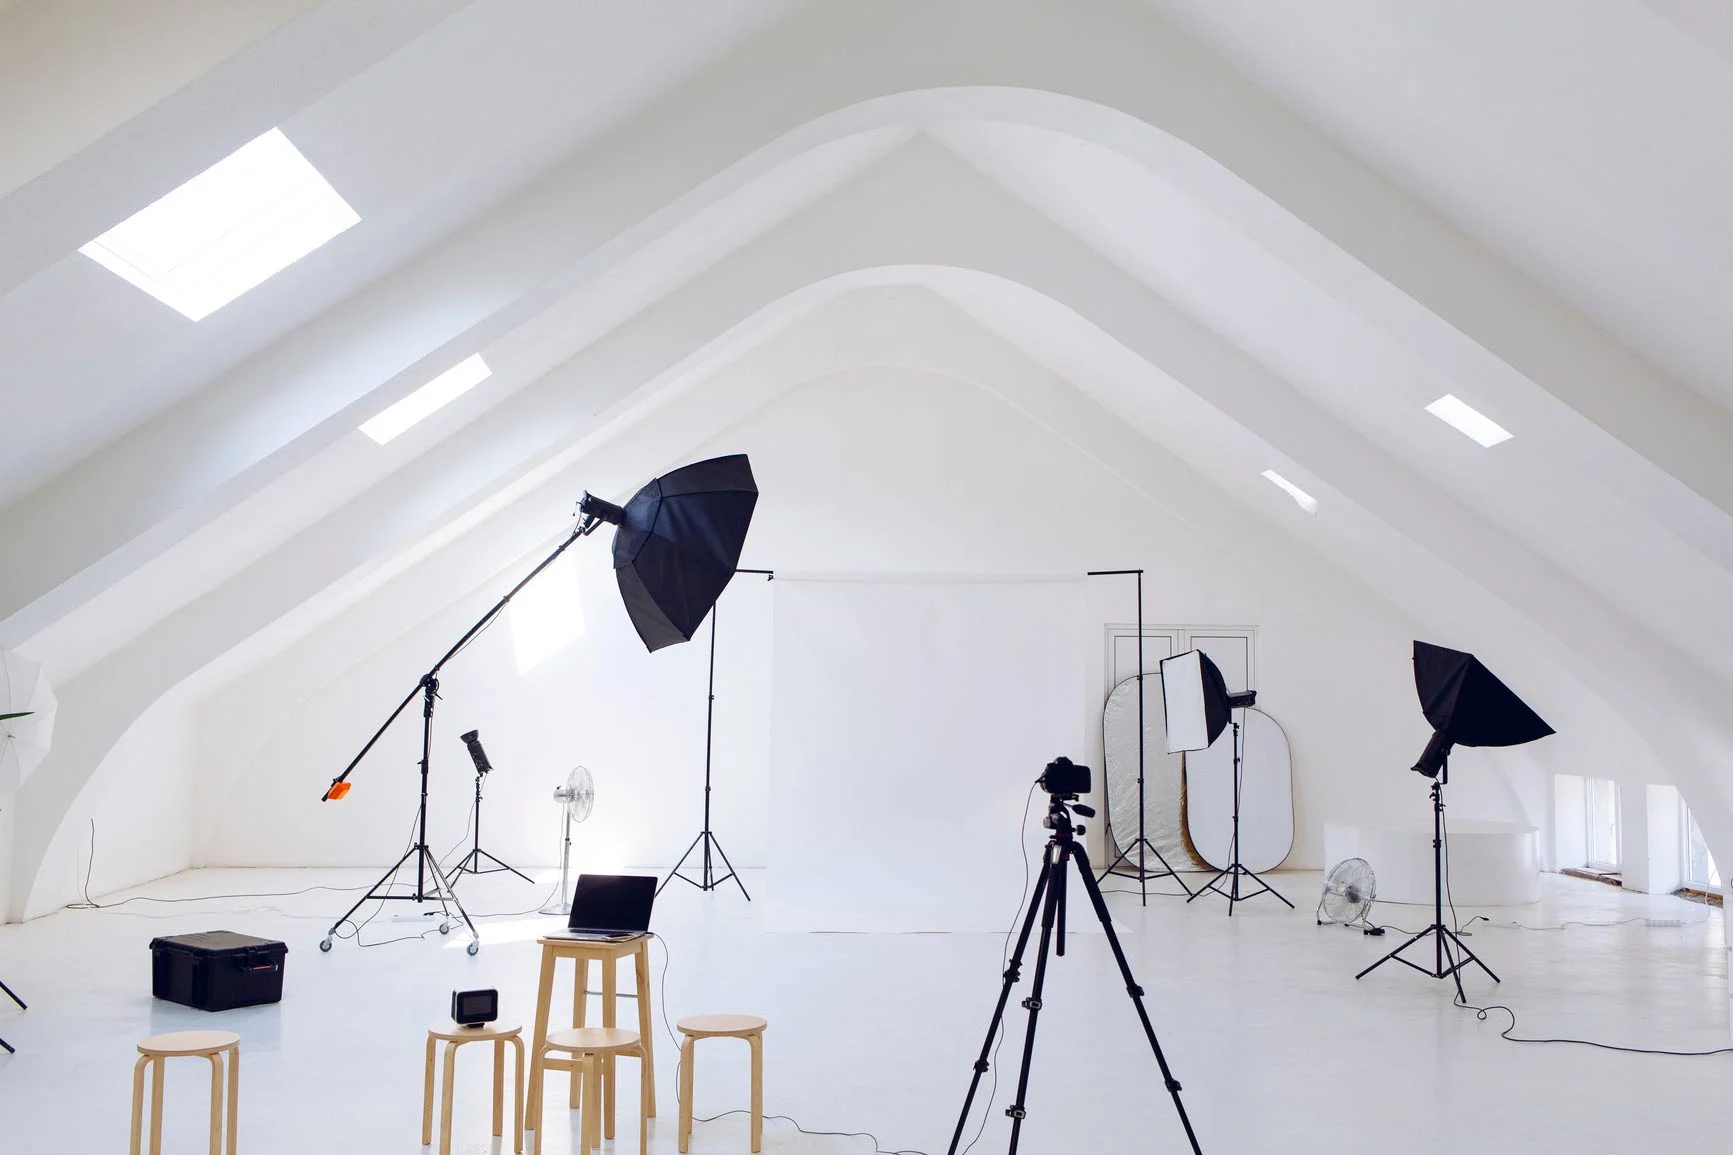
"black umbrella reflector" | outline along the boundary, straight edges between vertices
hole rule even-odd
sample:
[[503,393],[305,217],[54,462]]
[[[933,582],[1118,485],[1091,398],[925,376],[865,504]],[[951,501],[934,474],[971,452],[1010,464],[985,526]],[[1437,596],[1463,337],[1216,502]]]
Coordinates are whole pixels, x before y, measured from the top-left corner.
[[623,508],[585,495],[581,511],[618,525],[612,549],[617,579],[625,607],[642,641],[651,652],[691,639],[735,573],[759,493],[746,454],[704,460],[678,469],[646,484]]
[[1207,749],[1228,725],[1232,703],[1220,670],[1212,660],[1200,650],[1195,649],[1162,660],[1160,666],[1169,753]]
[[1415,684],[1424,715],[1436,732],[1413,770],[1436,778],[1452,745],[1498,747],[1519,745],[1554,734],[1554,730],[1473,655],[1415,640],[1413,647]]

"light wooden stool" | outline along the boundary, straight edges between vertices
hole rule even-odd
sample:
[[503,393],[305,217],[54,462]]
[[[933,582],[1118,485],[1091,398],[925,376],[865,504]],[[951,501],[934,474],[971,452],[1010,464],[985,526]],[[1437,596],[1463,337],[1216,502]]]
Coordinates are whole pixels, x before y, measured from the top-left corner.
[[436,1046],[442,1041],[446,1044],[440,1092],[441,1116],[440,1155],[450,1155],[452,1138],[453,1086],[456,1053],[463,1044],[475,1042],[493,1042],[493,1136],[503,1136],[504,1056],[506,1043],[510,1041],[515,1051],[515,1092],[513,1096],[515,1152],[523,1152],[524,1131],[525,1057],[520,1025],[514,1022],[500,1021],[471,1028],[447,1022],[433,1025],[427,1032],[425,1063],[422,1146],[432,1144],[433,1101]]
[[[535,1064],[547,1041],[551,1002],[558,961],[569,958],[575,965],[572,1028],[586,1027],[590,962],[599,962],[602,973],[602,1027],[611,1029],[617,1025],[617,963],[625,957],[634,960],[639,1039],[643,1052],[643,1079],[647,1089],[648,1116],[656,1117],[652,1031],[652,1004],[648,948],[649,934],[618,941],[589,941],[541,937],[542,956],[535,1025],[531,1042],[532,1072],[526,1105],[527,1126],[540,1129],[544,1077],[535,1072]],[[579,1107],[581,1065],[572,1064],[569,1098],[572,1108]],[[603,1076],[611,1103],[612,1061],[604,1063]]]
[[[173,1033],[150,1037],[138,1043],[139,1058],[135,1064],[130,1147],[131,1155],[140,1155],[142,1132],[145,1076],[147,1065],[151,1070],[150,1155],[161,1155],[165,1063],[167,1059],[180,1057],[209,1059],[212,1068],[211,1086],[210,1155],[220,1155],[226,1125],[228,1155],[235,1155],[237,1135],[239,1036],[231,1032],[210,1030]],[[225,1054],[227,1058],[226,1113],[224,1108]]]
[[[573,1077],[583,1079],[581,1130],[584,1151],[600,1146],[601,1138],[615,1138],[614,1062],[619,1056],[636,1057],[641,1061],[640,1126],[640,1155],[647,1154],[649,1120],[651,1116],[651,1069],[647,1048],[642,1045],[640,1033],[626,1029],[602,1027],[552,1031],[532,1062],[532,1079],[540,1080],[548,1069],[572,1071]],[[543,1129],[540,1117],[536,1119],[534,1155],[540,1155]],[[573,1053],[573,1059],[548,1057],[553,1050]]]
[[693,1122],[693,1095],[695,1044],[700,1038],[738,1038],[748,1041],[751,1054],[751,1151],[761,1151],[763,1125],[762,1050],[763,1034],[767,1027],[766,1020],[755,1016],[731,1014],[712,1014],[682,1019],[675,1025],[683,1037],[679,1093],[679,1119],[678,1146],[681,1153],[688,1152]]

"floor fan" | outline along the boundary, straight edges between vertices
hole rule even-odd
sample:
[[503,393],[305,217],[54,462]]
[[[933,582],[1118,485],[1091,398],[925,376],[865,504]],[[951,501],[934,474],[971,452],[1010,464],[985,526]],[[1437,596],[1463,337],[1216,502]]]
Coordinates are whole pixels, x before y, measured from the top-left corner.
[[542,909],[543,914],[569,914],[570,908],[569,872],[573,825],[587,819],[594,809],[594,784],[590,773],[584,766],[577,766],[569,773],[565,783],[555,789],[553,797],[561,806],[563,832],[561,858],[561,876],[558,893],[558,902]]
[[1376,896],[1374,871],[1365,859],[1351,857],[1334,866],[1325,879],[1316,917],[1319,925],[1330,923],[1359,927],[1366,934],[1383,934],[1382,929],[1372,925],[1367,916]]

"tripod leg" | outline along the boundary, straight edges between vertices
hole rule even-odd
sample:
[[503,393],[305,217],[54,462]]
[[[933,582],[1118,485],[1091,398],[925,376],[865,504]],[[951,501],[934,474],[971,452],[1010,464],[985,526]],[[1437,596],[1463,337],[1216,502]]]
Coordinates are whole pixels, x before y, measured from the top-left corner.
[[1430,927],[1413,936],[1365,968],[1354,977],[1358,980],[1385,963],[1393,960],[1406,961],[1398,958],[1402,951],[1413,945],[1432,932]]
[[702,833],[693,840],[669,875],[659,886],[657,892],[658,896],[665,887],[676,878],[691,883],[691,880],[686,878],[680,873],[686,861],[703,840]]
[[1050,843],[1046,853],[1047,862],[1057,877],[1050,878],[1047,895],[1042,907],[1042,927],[1030,996],[1020,1004],[1029,1012],[1015,1098],[1005,1112],[1012,1122],[1007,1155],[1016,1155],[1020,1139],[1021,1126],[1026,1114],[1025,1102],[1029,1083],[1047,965],[1049,958],[1055,919],[1063,903],[1065,859],[1065,850]]
[[1181,1084],[1173,1077],[1143,1002],[1144,989],[1137,984],[1112,923],[1111,916],[1089,864],[1086,852],[1080,844],[1074,844],[1070,853],[1076,858],[1080,874],[1134,1005],[1141,1024],[1194,1155],[1201,1155],[1201,1148],[1180,1096]]
[[431,850],[423,846],[421,850],[423,861],[433,877],[437,893],[443,909],[448,913],[454,907],[470,933],[472,940],[468,953],[472,955],[478,953],[480,945],[479,932],[455,893]]
[[1013,986],[1020,978],[1021,961],[1050,881],[1052,866],[1050,862],[1044,861],[1036,882],[1023,923],[1003,976],[1003,983],[980,1054],[974,1066],[974,1071],[947,1155],[956,1155],[982,1078],[990,1068],[990,1057],[1000,1030],[1006,1006]]
[[733,879],[747,900],[751,901],[750,895],[746,890],[737,872],[729,860],[719,841],[712,835],[711,840],[717,852],[721,857],[728,871],[728,877]]
[[[483,870],[472,869],[470,873],[490,873],[507,872],[512,873],[526,881],[533,881],[529,877],[485,850],[480,850],[473,852],[477,863],[484,859],[494,864],[493,869]],[[455,878],[455,870],[452,874]]]
[[350,921],[355,912],[368,902],[380,897],[377,892],[383,887],[388,886],[397,873],[412,856],[418,853],[421,847],[412,847],[404,853],[396,863],[377,881],[367,891],[346,913],[333,923],[327,933],[327,942],[334,938],[338,929],[346,922]]
[[18,1005],[22,1009],[28,1009],[27,1004],[8,986],[2,981],[0,981],[0,993],[3,993]]

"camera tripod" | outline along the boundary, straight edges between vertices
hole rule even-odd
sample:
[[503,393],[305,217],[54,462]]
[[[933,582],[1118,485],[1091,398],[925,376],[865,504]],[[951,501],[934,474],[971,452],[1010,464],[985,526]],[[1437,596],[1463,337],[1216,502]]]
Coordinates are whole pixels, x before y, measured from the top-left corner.
[[1085,828],[1073,824],[1070,811],[1094,818],[1095,810],[1077,802],[1077,793],[1053,794],[1044,824],[1052,831],[1043,851],[1042,865],[1002,986],[947,1155],[957,1155],[982,1077],[991,1067],[990,1059],[1014,983],[1019,980],[1023,956],[1039,911],[1041,930],[1031,995],[1020,1004],[1029,1012],[1016,1095],[1006,1114],[1012,1120],[1008,1153],[1016,1155],[1024,1117],[1039,1015],[1050,952],[1065,955],[1067,866],[1075,866],[1102,926],[1194,1155],[1202,1152],[1180,1097],[1181,1085],[1172,1075],[1143,1002],[1144,991],[1134,979],[1085,850],[1076,838]]

